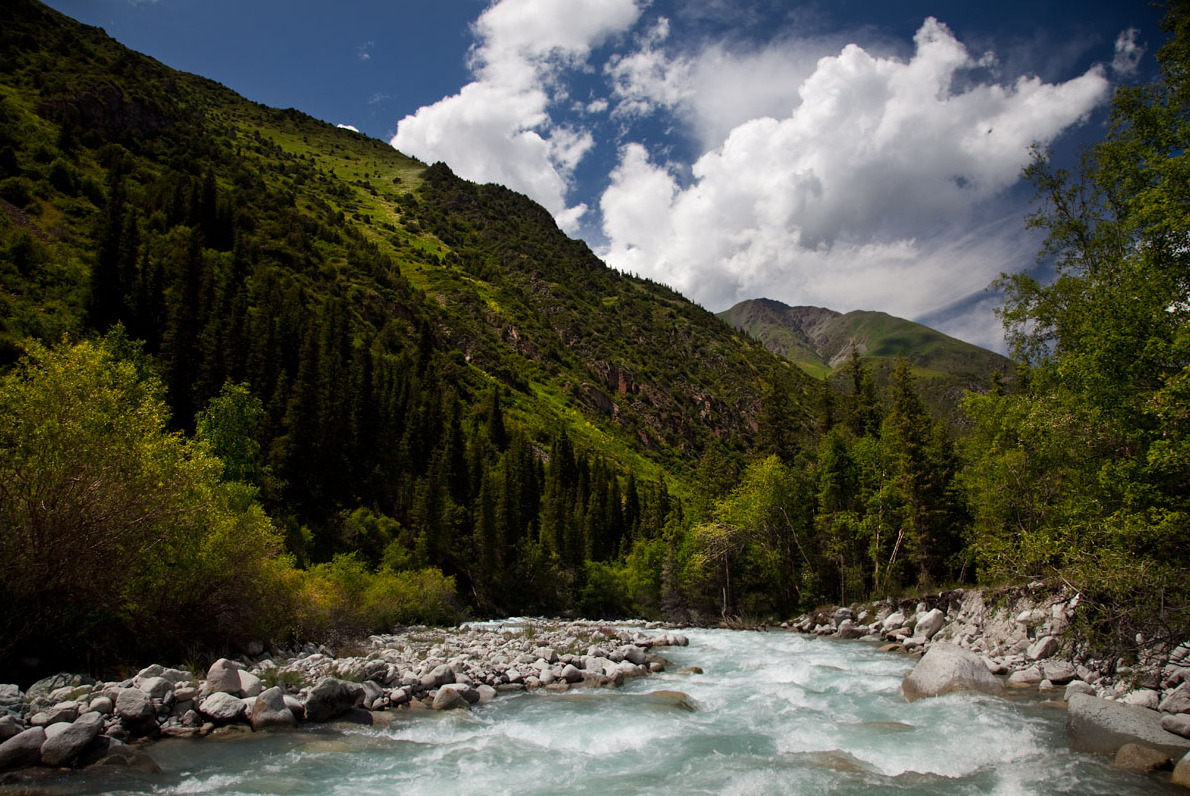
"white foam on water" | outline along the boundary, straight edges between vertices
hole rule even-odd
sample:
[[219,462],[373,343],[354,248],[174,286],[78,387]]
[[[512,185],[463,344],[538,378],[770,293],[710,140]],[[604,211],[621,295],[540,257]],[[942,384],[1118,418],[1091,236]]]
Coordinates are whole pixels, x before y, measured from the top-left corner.
[[234,774],[214,774],[209,776],[200,777],[196,776],[185,776],[180,783],[171,790],[172,793],[185,794],[227,793],[232,787],[242,782],[244,777]]

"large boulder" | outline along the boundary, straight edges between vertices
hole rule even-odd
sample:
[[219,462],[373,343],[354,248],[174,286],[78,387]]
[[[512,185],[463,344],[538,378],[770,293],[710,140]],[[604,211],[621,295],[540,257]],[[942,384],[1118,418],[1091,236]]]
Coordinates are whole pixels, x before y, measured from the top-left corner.
[[32,727],[11,738],[0,745],[0,771],[39,764],[41,760],[41,748],[46,740],[46,734],[43,727]]
[[20,714],[22,710],[25,696],[18,686],[14,684],[0,684],[0,714],[5,713]]
[[339,716],[362,704],[366,693],[360,684],[329,677],[325,677],[309,692],[305,704],[306,720],[313,722],[326,722]]
[[253,701],[248,713],[248,719],[254,731],[276,728],[294,727],[298,724],[298,720],[291,709],[286,705],[284,692],[280,687],[275,686],[261,692]]
[[999,680],[990,672],[980,656],[952,644],[938,643],[931,647],[903,682],[902,690],[906,698],[911,701],[922,698],[936,696],[958,691],[977,691],[994,694],[1000,693],[1003,687]]
[[116,714],[129,729],[135,732],[141,732],[151,728],[155,723],[155,712],[150,699],[146,693],[135,687],[120,690],[114,706]]
[[72,764],[100,733],[104,726],[104,717],[97,713],[87,713],[80,717],[59,733],[47,738],[40,750],[41,764],[49,766],[64,766]]
[[243,695],[240,673],[243,667],[237,662],[224,658],[215,661],[208,670],[206,678],[206,693],[223,692],[239,696]]
[[421,686],[428,690],[438,688],[443,685],[455,682],[455,674],[452,668],[447,664],[441,664],[420,678]]
[[1137,743],[1156,749],[1174,759],[1182,757],[1190,748],[1190,740],[1168,732],[1161,727],[1161,714],[1146,708],[1114,702],[1083,694],[1072,694],[1068,703],[1067,727],[1071,746],[1075,751],[1114,755],[1124,744]]

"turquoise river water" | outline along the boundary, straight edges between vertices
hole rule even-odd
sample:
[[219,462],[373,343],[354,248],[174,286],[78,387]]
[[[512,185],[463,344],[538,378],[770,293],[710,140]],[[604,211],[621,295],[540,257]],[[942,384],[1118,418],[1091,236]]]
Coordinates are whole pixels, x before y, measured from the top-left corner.
[[[165,773],[152,775],[127,773],[77,774],[47,785],[59,793],[247,794],[401,794],[461,794],[531,796],[538,794],[883,794],[1112,795],[1186,793],[1163,780],[1111,771],[1105,758],[1069,753],[1064,726],[1065,712],[1029,696],[1004,699],[963,693],[907,704],[899,687],[912,659],[876,651],[871,645],[776,633],[693,630],[688,647],[662,650],[675,665],[666,673],[629,681],[622,689],[508,695],[464,713],[402,712],[389,727],[317,727],[281,734],[242,735],[226,740],[169,741],[148,748]],[[696,703],[692,712],[671,697],[648,694],[658,690],[682,691]],[[676,669],[690,664],[704,668],[701,675],[676,674]]]

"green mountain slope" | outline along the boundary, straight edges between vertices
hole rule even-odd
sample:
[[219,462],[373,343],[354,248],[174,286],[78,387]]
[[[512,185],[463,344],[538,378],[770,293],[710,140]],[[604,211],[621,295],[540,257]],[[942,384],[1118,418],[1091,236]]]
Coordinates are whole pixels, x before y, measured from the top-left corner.
[[771,299],[756,299],[742,302],[718,314],[725,322],[762,343],[770,350],[790,360],[811,376],[835,380],[855,351],[871,362],[877,382],[886,384],[896,357],[905,357],[913,368],[924,397],[936,412],[953,416],[957,402],[965,390],[986,390],[995,372],[1011,374],[1011,362],[1003,356],[951,337],[923,325],[875,311],[855,311],[844,314],[818,307],[792,307]]
[[479,606],[519,609],[565,606],[587,560],[605,560],[660,532],[708,448],[737,461],[753,446],[764,391],[778,372],[792,386],[793,416],[805,416],[806,377],[664,286],[612,272],[581,243],[566,238],[543,208],[506,189],[463,182],[442,165],[427,167],[379,142],[292,111],[261,107],[206,79],[177,72],[31,0],[12,0],[0,12],[0,366],[17,360],[24,337],[49,341],[101,333],[121,323],[162,375],[175,427],[189,433],[196,415],[230,383],[244,383],[265,414],[254,434],[261,454],[249,469],[270,513],[287,528],[291,550],[316,560],[353,549],[375,564],[388,554],[443,568]]

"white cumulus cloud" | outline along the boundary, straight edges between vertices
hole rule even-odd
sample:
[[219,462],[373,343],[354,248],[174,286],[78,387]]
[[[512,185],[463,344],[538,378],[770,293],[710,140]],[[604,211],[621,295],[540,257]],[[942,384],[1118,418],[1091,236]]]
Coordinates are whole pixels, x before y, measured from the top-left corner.
[[[853,43],[807,67],[803,60],[787,56],[785,76],[796,76],[796,95],[784,113],[742,120],[693,164],[689,178],[679,182],[679,170],[653,161],[641,144],[626,144],[600,204],[607,243],[601,253],[609,265],[666,282],[715,310],[747,297],[766,296],[801,304],[819,304],[840,310],[874,308],[913,317],[977,293],[1002,270],[1015,270],[1032,259],[1033,241],[1021,241],[1019,210],[1010,224],[996,216],[996,198],[1018,181],[1033,143],[1048,143],[1107,99],[1108,83],[1101,66],[1060,85],[1025,76],[1005,85],[971,78],[979,63],[942,23],[930,18],[917,31],[914,54],[908,60],[875,56]],[[791,91],[774,80],[768,89],[738,103],[737,114],[756,104],[777,103]],[[707,66],[697,59],[684,66],[689,76],[708,75],[715,62],[733,62],[720,51],[707,50]],[[705,103],[730,105],[725,91]],[[688,104],[697,125],[698,101]],[[706,122],[700,132],[709,136],[715,125]],[[756,56],[779,61],[775,52]]]
[[460,176],[477,182],[496,182],[525,193],[546,207],[565,230],[574,231],[587,206],[568,206],[567,195],[574,169],[594,143],[589,133],[555,123],[549,112],[552,104],[565,99],[565,89],[558,77],[563,70],[583,67],[593,47],[634,25],[641,13],[635,0],[501,0],[485,10],[472,27],[478,41],[472,51],[470,64],[475,80],[456,93],[401,119],[391,143],[401,151],[428,162],[443,160]]

